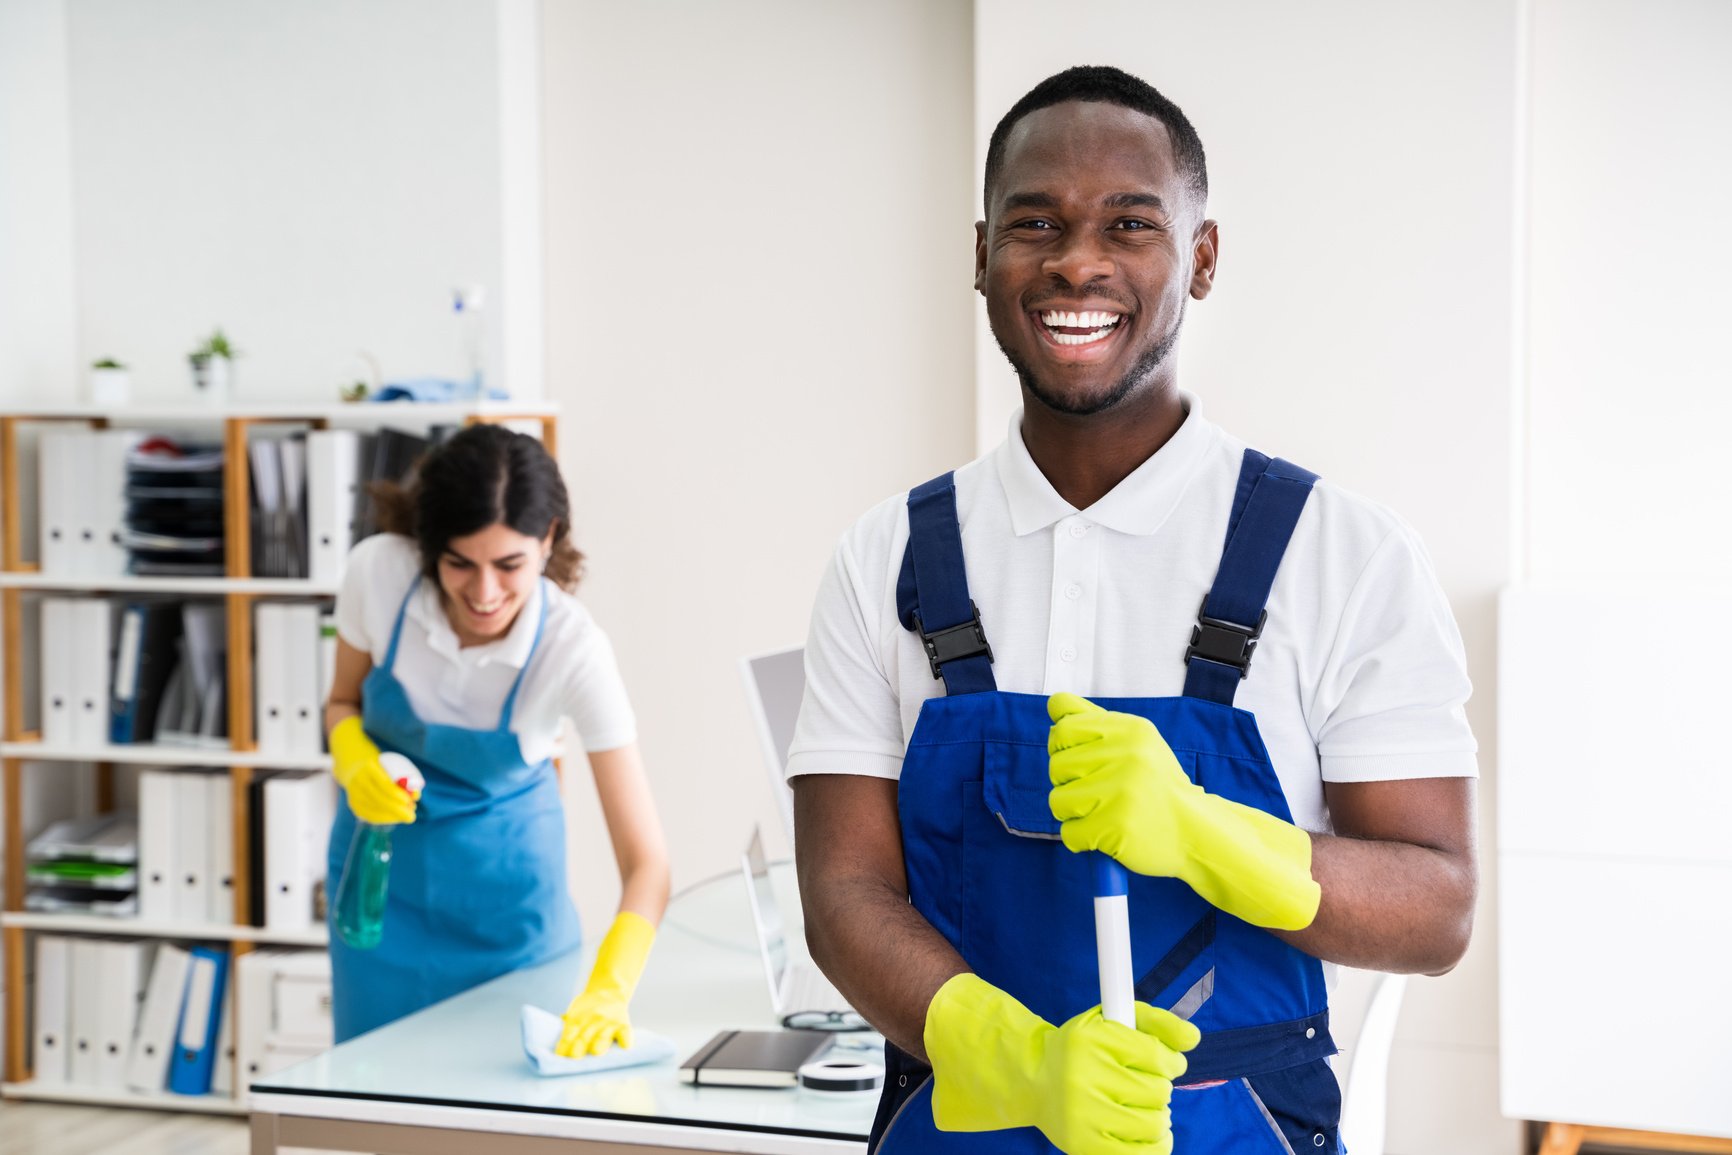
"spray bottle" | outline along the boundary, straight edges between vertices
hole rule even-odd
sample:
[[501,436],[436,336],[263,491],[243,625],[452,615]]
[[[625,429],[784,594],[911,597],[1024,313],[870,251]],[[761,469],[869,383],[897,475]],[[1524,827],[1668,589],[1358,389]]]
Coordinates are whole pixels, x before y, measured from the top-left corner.
[[[394,824],[373,824],[358,820],[336,892],[336,931],[342,942],[353,949],[368,950],[377,947],[382,938],[384,910],[386,903]],[[424,778],[413,762],[404,755],[388,751],[380,755],[380,765],[397,786],[414,795],[424,789]]]

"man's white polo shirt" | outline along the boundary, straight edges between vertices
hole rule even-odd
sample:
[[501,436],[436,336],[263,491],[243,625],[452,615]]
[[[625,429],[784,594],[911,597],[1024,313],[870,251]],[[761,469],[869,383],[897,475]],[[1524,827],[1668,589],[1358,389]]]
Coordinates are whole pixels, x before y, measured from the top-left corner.
[[[1158,698],[1182,694],[1190,632],[1217,569],[1245,445],[1205,420],[1187,394],[1187,418],[1169,443],[1091,507],[1079,512],[1059,496],[1026,452],[1016,413],[1006,442],[954,475],[967,579],[994,654],[993,673],[1001,691]],[[1234,705],[1254,714],[1298,825],[1328,831],[1322,783],[1477,775],[1476,744],[1462,708],[1471,691],[1460,634],[1418,536],[1391,512],[1322,480],[1309,499],[1275,579],[1264,632]],[[908,534],[905,493],[874,507],[844,535],[816,599],[805,656],[807,685],[786,773],[843,773],[895,778],[924,699],[942,694],[918,638],[897,621],[895,587]]]

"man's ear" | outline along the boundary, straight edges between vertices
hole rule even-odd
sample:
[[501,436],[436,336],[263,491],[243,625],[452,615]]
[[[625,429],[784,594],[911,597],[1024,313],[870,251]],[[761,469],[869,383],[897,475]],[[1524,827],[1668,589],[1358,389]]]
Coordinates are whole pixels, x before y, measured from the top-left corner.
[[984,293],[984,276],[987,259],[986,222],[982,220],[975,223],[976,244],[974,288],[979,292]]
[[1190,297],[1201,300],[1207,297],[1212,288],[1217,266],[1219,250],[1217,223],[1206,219],[1198,230],[1193,249],[1193,271],[1190,283]]

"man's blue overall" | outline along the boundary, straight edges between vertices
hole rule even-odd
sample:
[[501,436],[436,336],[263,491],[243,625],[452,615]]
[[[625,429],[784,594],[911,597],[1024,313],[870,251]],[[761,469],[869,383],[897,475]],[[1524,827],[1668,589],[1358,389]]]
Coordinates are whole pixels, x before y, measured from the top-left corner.
[[[899,785],[899,812],[911,902],[980,976],[1055,1025],[1099,1003],[1090,862],[1065,848],[1049,806],[1046,697],[997,691],[985,634],[968,591],[951,473],[909,493],[910,539],[897,588],[903,624],[920,633],[947,695],[925,701],[906,753]],[[1177,1155],[1223,1152],[1337,1155],[1340,1093],[1326,1058],[1336,1051],[1328,1029],[1327,995],[1320,962],[1264,931],[1212,907],[1182,881],[1130,874],[1129,907],[1137,999],[1187,1016],[1203,1034],[1171,1099]],[[1274,576],[1316,476],[1291,464],[1246,451],[1222,558],[1185,657],[1188,673],[1182,697],[1095,699],[1107,709],[1142,715],[1157,726],[1188,775],[1204,789],[1291,821],[1291,813],[1252,714],[1231,706],[1237,685],[1246,676]],[[930,1069],[889,1045],[885,1086],[870,1144],[878,1155],[977,1153],[1021,1155],[1056,1151],[1034,1127],[983,1133],[938,1132],[932,1120]]]

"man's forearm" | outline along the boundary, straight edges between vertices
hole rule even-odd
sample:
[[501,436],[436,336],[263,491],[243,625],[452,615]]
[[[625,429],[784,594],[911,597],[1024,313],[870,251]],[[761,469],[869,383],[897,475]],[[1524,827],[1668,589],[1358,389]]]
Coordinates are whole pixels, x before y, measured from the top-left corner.
[[933,995],[951,977],[967,968],[961,957],[909,902],[897,811],[897,783],[889,780],[848,775],[808,775],[794,779],[797,863],[808,944],[814,960],[868,1021],[897,1046],[924,1061],[924,1019]]
[[1322,891],[1316,920],[1301,932],[1275,932],[1282,939],[1318,958],[1351,966],[1390,972],[1440,974],[1452,968],[1465,952],[1472,929],[1477,878],[1472,856],[1408,843],[1316,834],[1312,836],[1312,873]]
[[969,969],[961,957],[908,901],[906,895],[898,895],[882,881],[854,878],[815,884],[806,896],[807,940],[815,961],[872,1025],[903,1051],[925,1061],[923,1035],[926,1010],[938,989],[955,974]]

